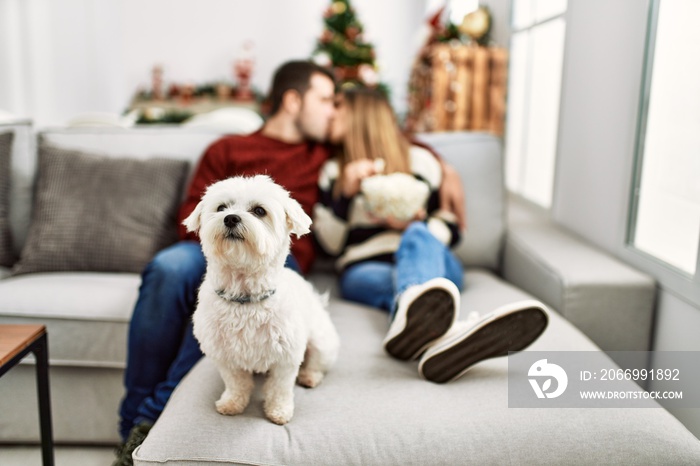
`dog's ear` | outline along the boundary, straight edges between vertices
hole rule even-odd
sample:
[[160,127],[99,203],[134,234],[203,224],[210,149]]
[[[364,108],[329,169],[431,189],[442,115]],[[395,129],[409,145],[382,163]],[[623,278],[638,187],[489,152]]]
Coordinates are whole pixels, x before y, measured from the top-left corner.
[[299,237],[310,232],[310,228],[312,221],[310,217],[304,212],[300,204],[295,200],[290,197],[285,200],[284,207],[287,219],[287,223],[290,233],[294,234]]
[[201,215],[203,208],[203,203],[201,200],[197,205],[193,211],[182,223],[186,228],[188,232],[198,232],[201,226]]

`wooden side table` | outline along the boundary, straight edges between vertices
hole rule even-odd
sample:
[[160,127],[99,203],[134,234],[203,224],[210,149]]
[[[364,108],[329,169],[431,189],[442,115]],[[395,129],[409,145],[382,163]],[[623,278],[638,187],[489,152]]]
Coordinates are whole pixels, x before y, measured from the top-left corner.
[[36,360],[36,370],[42,450],[43,465],[48,466],[54,465],[51,413],[48,368],[48,356],[47,333],[44,325],[6,325],[2,324],[0,328],[0,377],[21,361],[30,352],[34,353]]

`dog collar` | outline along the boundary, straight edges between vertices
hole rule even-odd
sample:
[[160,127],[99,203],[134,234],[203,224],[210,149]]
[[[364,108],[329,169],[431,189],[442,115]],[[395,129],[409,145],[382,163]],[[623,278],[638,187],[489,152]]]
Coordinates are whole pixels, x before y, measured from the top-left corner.
[[226,301],[235,302],[240,304],[255,303],[263,301],[275,294],[276,290],[272,289],[258,295],[243,295],[235,296],[227,295],[224,290],[216,290],[217,295]]

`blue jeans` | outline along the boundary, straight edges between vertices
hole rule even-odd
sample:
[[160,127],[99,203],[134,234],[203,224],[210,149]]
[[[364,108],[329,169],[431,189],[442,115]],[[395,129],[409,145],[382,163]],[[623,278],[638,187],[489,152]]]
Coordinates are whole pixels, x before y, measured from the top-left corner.
[[[138,299],[133,312],[128,334],[127,363],[124,380],[126,392],[120,408],[120,435],[125,440],[133,426],[143,421],[155,423],[176,386],[202,356],[198,343],[193,334],[192,315],[196,307],[197,293],[206,269],[206,261],[198,242],[184,241],[175,244],[159,252],[144,270]],[[298,263],[289,255],[286,265],[298,271]]]
[[421,222],[413,222],[403,233],[399,247],[394,256],[394,263],[368,261],[355,264],[347,268],[340,277],[340,290],[343,298],[389,311],[392,320],[398,296],[410,286],[424,283],[433,278],[441,277],[449,279],[461,290],[463,289],[463,270],[461,264],[448,248],[433,236],[427,228],[426,224]]

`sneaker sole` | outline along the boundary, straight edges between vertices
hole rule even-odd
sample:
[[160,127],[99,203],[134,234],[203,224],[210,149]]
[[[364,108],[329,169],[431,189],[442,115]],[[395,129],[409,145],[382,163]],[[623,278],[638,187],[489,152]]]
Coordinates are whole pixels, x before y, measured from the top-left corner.
[[445,334],[452,325],[454,318],[454,300],[452,295],[445,290],[436,288],[425,292],[410,305],[406,313],[406,323],[405,328],[385,345],[386,351],[394,357],[400,360],[411,360],[421,353],[425,347]]
[[519,351],[527,347],[542,334],[548,323],[548,318],[545,312],[538,308],[527,308],[503,316],[493,321],[488,321],[481,324],[481,328],[477,329],[466,338],[451,345],[426,358],[420,369],[424,378],[436,383],[445,383],[458,378],[466,372],[475,364],[486,359],[503,356],[507,356],[510,351]]

